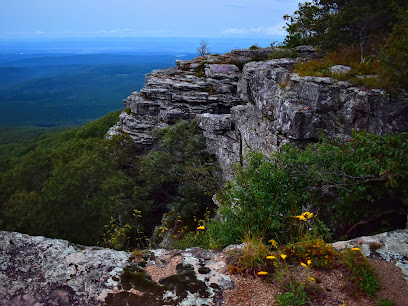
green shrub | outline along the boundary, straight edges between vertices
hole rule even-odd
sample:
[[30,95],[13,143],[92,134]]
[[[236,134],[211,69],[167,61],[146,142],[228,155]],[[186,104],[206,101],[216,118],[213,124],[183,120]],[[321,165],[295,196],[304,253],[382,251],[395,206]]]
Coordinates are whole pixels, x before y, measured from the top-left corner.
[[395,305],[393,301],[391,299],[387,298],[381,298],[383,299],[379,299],[376,303],[375,306],[393,306]]
[[385,84],[386,88],[393,91],[398,91],[402,89],[408,89],[408,12],[405,10],[400,10],[400,22],[394,25],[392,33],[386,41],[384,46],[381,50],[378,60],[379,75]]
[[278,304],[276,305],[287,306],[297,306],[306,305],[310,302],[306,292],[305,293],[304,287],[302,284],[294,281],[285,286],[286,293],[278,294],[276,300],[274,301]]
[[312,206],[315,211],[319,213],[319,218],[338,236],[345,234],[353,225],[374,215],[380,214],[384,209],[379,205],[383,196],[391,196],[400,201],[402,209],[406,212],[408,184],[408,134],[404,133],[379,136],[353,132],[353,140],[345,143],[323,138],[317,143],[309,145],[304,151],[291,145],[284,146],[281,152],[268,157],[256,152],[251,152],[246,156],[244,166],[238,166],[235,177],[225,186],[220,211],[222,222],[216,221],[211,225],[214,237],[221,246],[240,242],[248,232],[265,240],[275,239],[281,243],[289,242],[291,238],[290,226],[294,216],[298,215],[303,207]]
[[291,49],[283,48],[276,48],[274,52],[268,55],[268,59],[272,59],[287,58],[296,58],[298,55],[296,51]]
[[380,288],[375,274],[373,270],[368,261],[361,252],[359,248],[355,248],[351,249],[345,249],[342,254],[344,263],[348,266],[353,275],[353,279],[357,285],[359,285],[361,290],[365,292],[368,296],[372,297],[378,292]]

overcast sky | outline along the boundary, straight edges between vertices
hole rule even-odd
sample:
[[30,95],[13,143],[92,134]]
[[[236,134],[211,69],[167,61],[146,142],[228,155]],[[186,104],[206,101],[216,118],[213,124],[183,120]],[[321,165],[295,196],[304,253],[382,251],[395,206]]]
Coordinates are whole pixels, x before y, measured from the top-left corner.
[[217,37],[253,37],[266,38],[280,36],[285,37],[283,15],[293,13],[299,1],[289,0],[206,0],[202,1],[190,0],[82,0],[3,0],[0,11],[0,38],[37,37],[41,38],[52,37],[200,37],[204,38]]

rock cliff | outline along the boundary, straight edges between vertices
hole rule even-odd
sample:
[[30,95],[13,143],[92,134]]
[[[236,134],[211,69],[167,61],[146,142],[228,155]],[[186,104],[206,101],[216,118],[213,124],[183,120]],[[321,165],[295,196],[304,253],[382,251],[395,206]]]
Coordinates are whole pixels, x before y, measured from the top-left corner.
[[345,140],[350,138],[352,129],[363,129],[372,133],[381,134],[408,131],[408,93],[403,93],[391,99],[383,90],[352,87],[347,81],[339,81],[326,77],[300,76],[293,72],[293,65],[307,57],[316,56],[312,47],[299,47],[297,59],[285,58],[263,61],[249,61],[254,58],[264,57],[274,52],[273,48],[253,50],[236,50],[220,56],[204,56],[191,61],[177,61],[175,68],[153,72],[147,75],[145,87],[139,92],[134,92],[124,102],[126,109],[120,116],[120,120],[108,133],[112,135],[124,132],[130,134],[142,151],[152,148],[154,143],[150,132],[155,128],[170,125],[179,120],[196,118],[207,139],[208,150],[215,154],[223,169],[225,176],[229,177],[231,163],[241,162],[241,156],[251,149],[256,149],[268,154],[279,149],[283,143],[291,142],[301,146],[317,141],[320,130],[329,137],[338,137]]

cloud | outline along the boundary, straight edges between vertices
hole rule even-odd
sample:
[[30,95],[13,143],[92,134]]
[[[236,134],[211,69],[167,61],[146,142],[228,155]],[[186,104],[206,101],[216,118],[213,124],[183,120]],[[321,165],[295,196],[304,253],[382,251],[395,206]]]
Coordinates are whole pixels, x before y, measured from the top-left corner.
[[124,33],[128,33],[134,31],[131,29],[111,29],[109,30],[101,30],[96,33],[101,34],[113,34]]
[[231,28],[224,31],[223,30],[223,34],[238,34],[236,35],[247,34],[259,33],[263,31],[264,31],[264,27],[260,26],[261,27],[253,28]]
[[144,33],[151,34],[168,34],[173,33],[173,31],[168,29],[158,29],[154,30],[145,30]]
[[285,36],[286,32],[283,27],[286,25],[283,22],[276,25],[267,27],[261,26],[257,27],[245,28],[231,28],[224,30],[222,34],[242,35],[247,34],[257,34],[270,35],[274,35]]

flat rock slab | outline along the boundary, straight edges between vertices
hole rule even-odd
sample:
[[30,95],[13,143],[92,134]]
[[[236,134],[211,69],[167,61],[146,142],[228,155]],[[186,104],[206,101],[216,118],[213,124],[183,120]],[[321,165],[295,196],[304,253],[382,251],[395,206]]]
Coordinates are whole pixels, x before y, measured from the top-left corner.
[[123,269],[128,263],[129,253],[102,248],[78,246],[63,240],[29,236],[24,234],[0,231],[0,305],[102,305],[106,296],[116,287]]
[[182,251],[158,249],[131,253],[96,247],[87,247],[76,245],[64,240],[30,236],[18,233],[0,231],[0,305],[37,305],[199,305],[223,305],[222,291],[233,287],[222,253],[193,248]]
[[403,230],[398,230],[390,232],[387,232],[372,236],[365,236],[346,241],[339,241],[332,244],[334,248],[340,250],[349,247],[347,248],[359,247],[364,256],[388,261],[393,263],[402,270],[403,275],[408,281],[408,229]]

